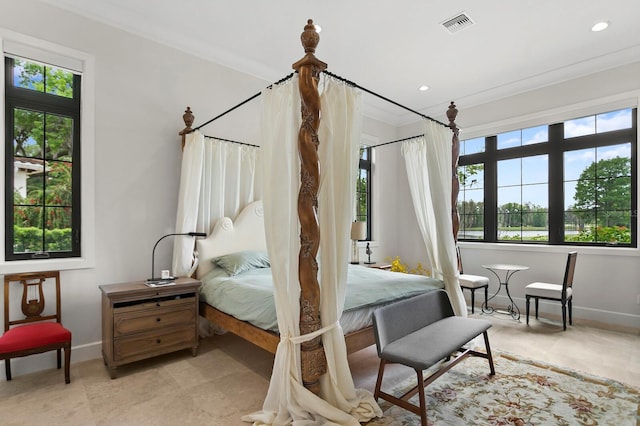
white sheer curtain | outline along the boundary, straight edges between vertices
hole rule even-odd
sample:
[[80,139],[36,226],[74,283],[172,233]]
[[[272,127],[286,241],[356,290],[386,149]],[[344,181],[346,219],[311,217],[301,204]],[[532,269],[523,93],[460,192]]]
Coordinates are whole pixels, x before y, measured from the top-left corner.
[[[175,233],[182,233],[196,231],[197,216],[202,178],[202,167],[204,159],[204,136],[198,131],[186,135],[182,157],[181,172]],[[188,274],[194,261],[193,256],[194,247],[192,238],[179,238],[174,238],[174,247],[172,269],[174,276],[183,276]]]
[[[261,198],[261,189],[257,182],[257,169],[258,148],[219,140],[202,135],[198,130],[186,136],[183,154],[176,226],[176,234],[195,231],[208,233],[219,218],[226,217],[235,218],[242,208],[251,202]],[[193,238],[176,238],[174,242],[173,274],[177,276],[186,276],[192,267],[194,243]]]
[[452,156],[451,149],[451,130],[430,120],[424,120],[424,137],[414,139],[403,143],[402,151],[405,161],[410,190],[418,223],[427,251],[434,277],[443,279],[455,313],[459,316],[467,316],[466,302],[459,286],[455,244],[452,232],[451,209],[451,188],[452,184],[451,167]]
[[[264,206],[267,245],[272,267],[278,323],[281,339],[277,349],[271,381],[262,411],[243,417],[254,424],[293,425],[356,425],[382,413],[370,393],[354,389],[346,357],[346,350],[338,320],[343,307],[348,257],[348,231],[353,203],[352,188],[355,184],[355,151],[359,143],[360,115],[359,100],[353,90],[332,87],[334,81],[327,81],[323,97],[322,127],[320,135],[322,179],[319,202],[328,207],[319,210],[321,242],[321,310],[323,329],[306,336],[299,335],[299,302],[300,290],[298,278],[299,229],[297,213],[297,201],[299,185],[299,164],[297,141],[300,122],[300,103],[297,75],[290,81],[263,92]],[[322,333],[327,355],[328,373],[321,383],[322,399],[302,386],[300,368],[300,343],[313,338]]]
[[371,393],[362,389],[355,389],[347,359],[347,352],[343,332],[338,322],[343,310],[345,297],[350,248],[349,233],[353,217],[357,171],[361,137],[362,115],[360,94],[353,87],[328,79],[322,95],[322,118],[319,133],[320,142],[319,149],[321,169],[321,184],[319,196],[320,250],[321,315],[323,326],[338,325],[323,335],[323,344],[327,359],[328,371],[321,379],[321,388],[323,398],[342,411],[349,413],[361,423],[383,414]]

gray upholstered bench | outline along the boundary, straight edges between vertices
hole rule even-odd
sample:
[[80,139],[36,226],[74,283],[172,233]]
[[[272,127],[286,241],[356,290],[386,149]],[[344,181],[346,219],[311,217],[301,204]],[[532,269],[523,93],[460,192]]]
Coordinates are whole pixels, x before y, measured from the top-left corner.
[[[443,290],[436,290],[380,308],[374,312],[373,319],[378,355],[381,359],[374,397],[386,400],[421,416],[422,425],[427,426],[427,421],[424,388],[469,355],[487,358],[492,376],[495,372],[487,332],[491,325],[488,320],[459,317],[455,316],[447,293]],[[398,398],[381,390],[382,380],[386,363],[398,363],[413,368],[417,375],[417,386]],[[487,354],[462,347],[483,333]],[[422,371],[446,359],[438,370],[424,380]],[[419,391],[420,407],[407,401]],[[451,359],[456,352],[460,354]]]

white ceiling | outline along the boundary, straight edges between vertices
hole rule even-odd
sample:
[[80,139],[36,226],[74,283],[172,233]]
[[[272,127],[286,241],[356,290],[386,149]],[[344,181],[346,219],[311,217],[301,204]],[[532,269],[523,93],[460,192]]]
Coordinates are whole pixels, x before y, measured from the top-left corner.
[[[216,62],[271,82],[278,80],[291,72],[291,65],[305,55],[298,38],[309,17],[322,27],[316,56],[329,64],[328,70],[419,112],[441,119],[450,100],[466,108],[554,83],[640,60],[640,0],[482,0],[395,0],[271,0],[44,0],[49,3]],[[365,95],[366,114],[392,124],[399,125],[416,121],[415,115]],[[439,24],[463,11],[476,23],[452,35]],[[602,20],[610,21],[609,29],[598,33],[591,32],[591,25]],[[432,88],[425,92],[417,91],[424,83]]]

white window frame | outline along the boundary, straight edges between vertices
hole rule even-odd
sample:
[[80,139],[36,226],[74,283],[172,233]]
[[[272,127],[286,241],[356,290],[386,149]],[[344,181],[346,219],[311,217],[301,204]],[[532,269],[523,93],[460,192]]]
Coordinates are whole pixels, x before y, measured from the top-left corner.
[[[2,47],[2,56],[15,55],[61,67],[82,72],[81,105],[81,129],[80,133],[81,147],[81,253],[80,257],[56,259],[42,259],[6,261],[4,244],[0,245],[0,273],[4,274],[11,273],[94,268],[96,263],[95,248],[95,106],[95,59],[93,55],[9,30],[0,27],[0,43]],[[0,130],[5,144],[5,106],[4,67],[2,67],[0,91],[1,98],[0,109],[3,118],[0,122]],[[4,228],[5,214],[5,196],[0,198],[0,219]],[[0,149],[0,164],[5,165],[5,149]],[[1,178],[4,180],[4,171]]]

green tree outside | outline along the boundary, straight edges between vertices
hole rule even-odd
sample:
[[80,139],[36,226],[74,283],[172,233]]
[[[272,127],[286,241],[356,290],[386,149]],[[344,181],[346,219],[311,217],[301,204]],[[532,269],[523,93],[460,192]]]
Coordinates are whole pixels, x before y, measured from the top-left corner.
[[617,157],[609,159],[605,159],[594,162],[582,172],[576,185],[575,204],[572,209],[577,218],[581,219],[583,224],[592,223],[597,213],[598,225],[603,226],[627,225],[629,221],[629,201],[631,197],[631,167],[629,158]]
[[[579,234],[565,236],[566,242],[588,242],[631,243],[630,225],[631,217],[630,207],[631,193],[631,166],[629,158],[615,157],[594,162],[583,171],[578,180],[574,197],[575,204],[569,207],[565,213],[565,229],[579,229]],[[528,203],[506,203],[498,207],[498,228],[503,231],[515,229],[546,231],[548,224],[548,208]],[[467,200],[458,202],[458,209],[461,215],[461,229],[482,229],[484,225],[483,202]],[[483,165],[478,164],[459,168],[458,175],[462,190],[471,189],[476,182],[475,176],[483,171]],[[501,235],[499,240],[523,240],[521,235],[509,236]],[[533,241],[548,241],[547,234],[526,238]]]
[[[18,190],[14,188],[14,252],[49,251],[71,250],[72,173],[73,131],[73,118],[21,108],[14,108],[14,161],[18,164],[22,162],[41,165],[41,170],[23,171],[27,173],[26,196],[22,196]],[[64,70],[16,59],[14,66],[14,85],[26,89],[69,98],[73,98],[73,74]]]

